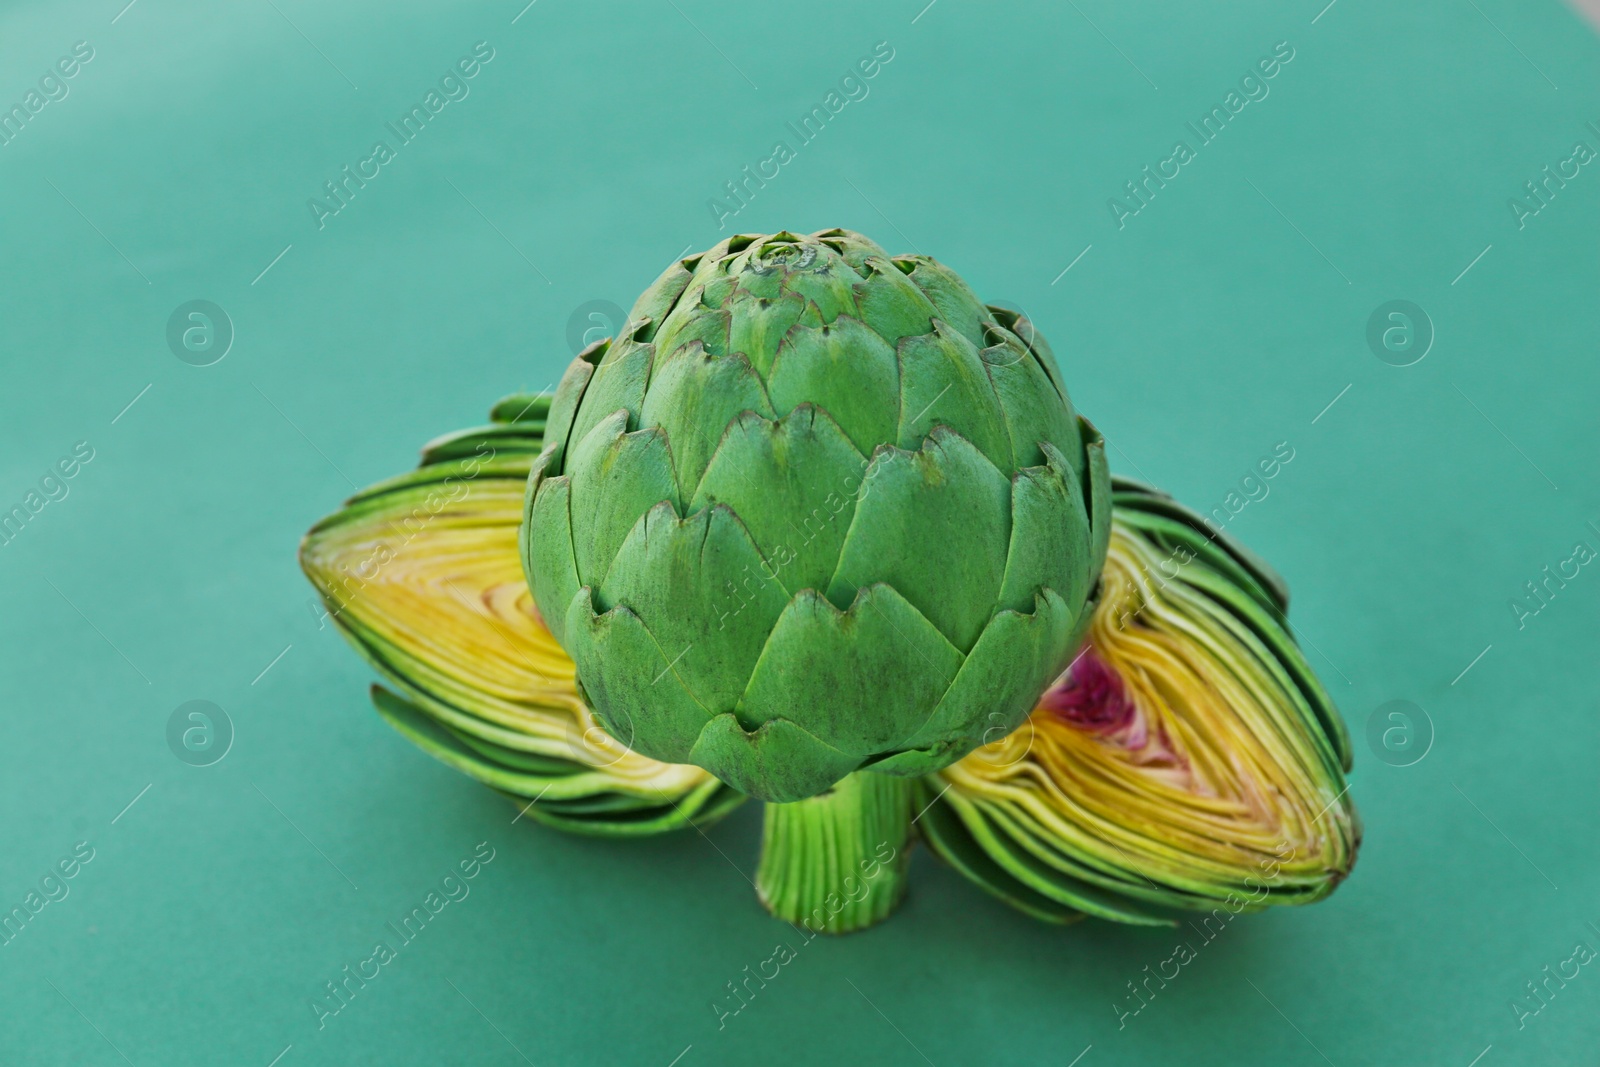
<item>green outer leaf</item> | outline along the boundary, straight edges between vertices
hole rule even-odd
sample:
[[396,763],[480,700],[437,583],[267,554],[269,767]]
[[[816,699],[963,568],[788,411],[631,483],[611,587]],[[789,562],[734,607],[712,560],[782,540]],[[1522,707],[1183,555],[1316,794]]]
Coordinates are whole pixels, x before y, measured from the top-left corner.
[[930,257],[919,255],[894,257],[896,265],[911,265],[910,279],[927,297],[937,310],[939,318],[979,349],[985,346],[983,324],[989,317],[988,312],[965,282],[952,270]]
[[793,723],[783,719],[771,719],[752,732],[745,730],[731,711],[708,721],[694,746],[689,760],[735,788],[768,802],[792,802],[815,796],[856,768],[859,759],[836,750]]
[[747,527],[766,564],[755,573],[739,576],[731,605],[737,615],[754,585],[775,581],[790,595],[802,588],[825,590],[837,566],[867,462],[827,413],[805,403],[775,423],[750,411],[740,416],[724,436],[688,509],[692,513],[721,502],[733,510]]
[[1232,574],[1241,567],[1253,580],[1245,585],[1254,585],[1270,596],[1279,615],[1288,611],[1289,589],[1279,574],[1260,557],[1226,532],[1216,528],[1201,515],[1160,490],[1125,476],[1114,476],[1111,483],[1115,502],[1122,520],[1142,525],[1144,514],[1165,517],[1193,532],[1192,545],[1202,542],[1225,552],[1235,566],[1231,567],[1209,556],[1216,566]]
[[[656,354],[655,363],[658,367],[668,365],[686,350],[693,349],[711,357],[719,357],[729,354],[731,318],[727,311],[719,308],[702,306],[698,301],[693,304],[680,304],[655,338],[652,345]],[[697,295],[691,290],[688,297]]]
[[[606,788],[616,781],[602,774],[584,773],[553,776],[523,773],[496,764],[428,716],[419,706],[375,684],[370,692],[376,710],[400,734],[442,762],[508,795],[528,816],[570,831],[600,836],[639,836],[712,823],[745,799],[715,780],[709,780],[678,799],[662,796],[657,804],[615,796]],[[547,800],[559,803],[560,797],[597,799],[613,796],[612,804],[627,809],[620,812],[602,802],[586,814],[575,804],[560,815],[543,809]],[[546,798],[528,805],[529,797]]]
[[1053,591],[1045,590],[1037,597],[1031,615],[1001,610],[988,625],[952,683],[920,727],[902,742],[907,750],[931,749],[936,762],[927,767],[909,751],[873,767],[882,773],[921,774],[949,764],[987,739],[996,741],[1014,731],[1030,713],[1039,696],[1062,669],[1073,649],[1069,643],[1076,620],[1070,609]]
[[[585,773],[592,767],[572,760],[499,744],[480,736],[488,725],[502,735],[513,735],[512,731],[458,714],[454,721],[435,715],[435,721],[458,741],[492,763],[526,774],[550,777],[565,777]],[[418,710],[428,714],[433,709],[417,704]]]
[[841,316],[826,326],[797,325],[791,328],[778,348],[766,385],[774,411],[783,415],[808,402],[829,413],[862,455],[870,455],[874,448],[895,438],[899,409],[898,366],[894,351],[885,340],[853,316]]
[[525,810],[528,818],[556,829],[587,836],[611,838],[639,838],[690,827],[702,828],[714,824],[749,798],[710,778],[674,808],[656,809],[635,815],[623,812],[604,820],[582,816],[572,817],[548,810],[543,802],[528,807],[514,797],[507,796]]
[[[1091,589],[1098,583],[1108,551],[1114,514],[1110,475],[1106,457],[1103,437],[1087,419],[1079,415],[1077,422],[1084,446],[1087,504],[1093,533],[1089,559],[1095,563],[1091,579]],[[1085,624],[1089,620],[1085,612]]]
[[[622,660],[612,668],[654,678],[668,662],[684,687],[710,715],[735,709],[765,644],[788,599],[781,586],[766,582],[745,590],[743,600],[730,595],[728,586],[750,574],[761,574],[762,557],[735,514],[722,504],[679,520],[670,502],[653,507],[635,524],[596,590],[595,602],[604,609],[624,604],[642,623],[667,658],[659,664],[652,655]],[[587,686],[590,675],[586,668],[579,673]]]
[[1041,446],[1046,442],[1057,448],[1082,479],[1086,473],[1082,466],[1086,441],[1070,407],[1061,402],[1043,369],[1012,337],[1009,345],[1000,344],[982,349],[981,354],[995,395],[998,399],[1012,447],[1014,468],[1042,465],[1045,461]]
[[949,790],[940,802],[949,804],[974,842],[1011,876],[1042,895],[1067,907],[1101,918],[1135,925],[1158,926],[1176,926],[1176,919],[1047,865],[1005,835],[996,831],[974,803],[954,790]]
[[690,752],[710,714],[687,689],[671,665],[672,656],[664,653],[636,614],[623,604],[596,615],[588,586],[576,593],[566,614],[564,647],[572,658],[587,694],[585,699],[607,732],[627,746],[651,758],[674,763],[690,762]]
[[549,392],[517,393],[508,395],[495,403],[490,412],[490,420],[497,423],[534,422],[543,426],[550,410],[554,394]]
[[945,425],[971,442],[1002,472],[1011,469],[1013,454],[1010,438],[984,363],[973,345],[937,321],[935,333],[901,340],[896,351],[900,368],[900,421],[895,443],[903,449],[916,449],[936,425]]
[[962,436],[939,426],[916,453],[885,447],[873,456],[827,597],[837,605],[848,604],[861,586],[885,581],[930,620],[962,654],[971,649],[994,611],[1004,573],[1011,520],[1010,486],[1005,476]]
[[1061,399],[1070,406],[1071,402],[1067,392],[1065,381],[1051,347],[1043,335],[1029,318],[1009,309],[988,305],[985,309],[990,312],[997,324],[1011,333],[1033,354],[1054,384]]
[[856,287],[856,299],[862,319],[892,345],[897,345],[904,339],[933,333],[933,321],[940,313],[916,285],[886,257],[874,257],[863,264],[870,271]]
[[640,428],[660,427],[666,434],[673,459],[680,500],[692,500],[703,475],[726,430],[743,411],[753,411],[769,418],[775,416],[761,381],[743,355],[710,356],[697,344],[691,344],[663,363],[659,358],[641,409]]
[[898,591],[883,583],[861,589],[846,613],[812,590],[802,590],[785,608],[771,632],[736,711],[742,723],[754,727],[780,718],[791,722],[857,760],[899,746],[947,690],[963,665],[963,657]]
[[675,506],[678,500],[666,435],[658,428],[625,433],[629,413],[620,409],[597,424],[592,431],[572,445],[565,469],[571,480],[571,527],[584,533],[572,540],[579,584],[599,585],[632,528],[652,508],[663,501]]
[[569,438],[570,444],[574,447],[586,437],[594,426],[619,410],[626,410],[629,415],[623,429],[638,429],[643,399],[651,369],[652,348],[628,340],[610,346],[587,386],[582,405],[577,413]]
[[937,779],[924,779],[917,782],[916,808],[921,812],[917,823],[920,836],[933,852],[982,889],[1020,911],[1041,921],[1063,924],[1081,921],[1083,913],[1037,892],[1010,874],[976,843],[950,805],[939,801]]
[[318,521],[308,533],[308,537],[340,525],[361,520],[375,511],[384,510],[393,506],[392,495],[437,484],[442,487],[447,479],[481,485],[497,479],[519,482],[526,480],[534,456],[526,452],[498,454],[490,460],[469,459],[445,461],[417,468],[362,489],[348,498],[342,508]]
[[566,610],[582,583],[578,574],[572,534],[570,478],[562,476],[540,481],[530,479],[523,522],[519,530],[519,550],[536,608],[553,636],[565,647]]
[[655,329],[675,305],[687,287],[692,276],[689,266],[690,260],[673,262],[640,296],[629,313],[629,330],[638,335],[637,340],[647,343],[652,339]]
[[574,420],[597,363],[602,359],[609,346],[609,340],[602,340],[584,350],[570,363],[557,388],[547,418],[543,451],[552,454],[550,473],[559,475]]
[[1090,556],[1094,536],[1083,489],[1070,465],[1052,448],[1047,448],[1048,466],[1020,469],[1012,479],[1012,518],[1009,548],[998,603],[1001,608],[1030,612],[1036,592],[1047,588],[1056,592],[1067,605],[1084,603],[1091,591],[1099,560]]
[[[1059,837],[1030,818],[1025,819],[1017,809],[996,804],[988,805],[980,801],[976,804],[1021,851],[1045,869],[1053,870],[1131,900],[1144,902],[1164,911],[1203,909],[1221,904],[1228,890],[1208,887],[1198,879],[1173,878],[1167,885],[1155,885],[1139,871],[1129,869],[1126,860],[1113,848],[1074,847],[1074,843]],[[1240,909],[1244,911],[1262,911],[1265,904],[1256,903]]]
[[1211,536],[1155,511],[1147,511],[1125,505],[1119,500],[1116,505],[1117,520],[1127,527],[1138,530],[1176,562],[1181,562],[1183,551],[1192,553],[1210,567],[1222,573],[1230,581],[1272,613],[1282,615],[1275,595]]
[[498,423],[459,430],[433,439],[422,447],[421,466],[478,456],[481,460],[502,453],[520,453],[536,454],[542,447],[544,424],[542,420],[513,423]]
[[785,294],[776,299],[755,296],[742,288],[733,293],[729,307],[732,316],[729,343],[730,351],[743,353],[759,374],[766,375],[785,335],[798,321],[805,307],[804,297],[794,293]]

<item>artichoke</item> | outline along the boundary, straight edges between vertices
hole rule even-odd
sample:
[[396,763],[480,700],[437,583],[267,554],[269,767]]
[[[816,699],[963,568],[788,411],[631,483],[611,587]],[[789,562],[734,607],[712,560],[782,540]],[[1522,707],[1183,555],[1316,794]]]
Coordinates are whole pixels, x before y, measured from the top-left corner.
[[568,368],[549,411],[546,442],[529,479],[523,538],[524,567],[541,617],[575,662],[581,689],[600,724],[635,751],[662,761],[697,764],[744,793],[775,803],[811,798],[857,770],[904,777],[931,773],[1019,724],[1070,656],[1086,625],[1110,527],[1109,479],[1100,435],[1074,412],[1050,348],[1023,316],[982,305],[957,275],[927,256],[890,256],[860,234],[833,229],[811,235],[738,236],[672,266],[638,299],[620,339],[588,348]]

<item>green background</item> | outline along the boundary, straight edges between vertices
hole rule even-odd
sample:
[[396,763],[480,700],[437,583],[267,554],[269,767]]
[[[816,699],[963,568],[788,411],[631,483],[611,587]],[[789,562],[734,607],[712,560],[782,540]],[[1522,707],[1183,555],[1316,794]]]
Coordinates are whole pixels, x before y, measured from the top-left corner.
[[[19,504],[50,465],[86,439],[96,456],[1,552],[6,742],[0,749],[0,905],[9,910],[80,840],[96,856],[0,955],[0,1062],[95,1064],[513,1064],[929,1063],[1438,1064],[1592,1064],[1600,1053],[1600,973],[1588,966],[1520,1030],[1510,1001],[1583,940],[1600,949],[1595,641],[1600,579],[1587,567],[1521,628],[1509,601],[1582,541],[1600,549],[1595,306],[1600,173],[1587,166],[1520,230],[1506,202],[1600,120],[1600,46],[1578,14],[1556,4],[1477,0],[1196,4],[775,3],[502,1],[453,7],[257,0],[240,3],[11,4],[0,17],[0,102],[10,107],[79,39],[95,56],[0,154],[5,249],[0,506]],[[1112,1007],[1177,936],[1094,923],[1048,929],[1006,909],[919,852],[911,895],[893,921],[862,935],[812,943],[724,1030],[708,1006],[790,932],[760,909],[750,887],[761,821],[753,804],[711,831],[630,844],[580,840],[518,822],[503,800],[419,753],[380,722],[364,696],[371,673],[315,614],[293,555],[300,533],[355,488],[410,466],[422,440],[479,419],[501,393],[552,384],[570,358],[568,318],[588,300],[628,304],[670,259],[734,232],[840,226],[953,264],[986,299],[1020,304],[1052,339],[1080,407],[1107,433],[1113,466],[1211,509],[1280,441],[1296,456],[1229,525],[1291,581],[1295,618],[1354,735],[1365,847],[1353,877],[1324,905],[1239,920],[1122,1030]],[[320,1032],[307,1001],[484,839],[497,851],[472,888]],[[1269,88],[1120,231],[1106,204],[1282,40],[1296,51]],[[496,58],[320,231],[306,204],[481,39]],[[779,139],[881,40],[894,60],[721,231],[706,202]],[[206,368],[180,362],[164,340],[172,310],[197,297],[222,305],[238,332],[227,358]],[[1367,348],[1367,316],[1391,298],[1421,304],[1438,334],[1422,362],[1394,368]],[[167,749],[166,720],[191,698],[219,703],[237,731],[226,759],[195,769]],[[1367,744],[1367,717],[1396,698],[1421,706],[1435,736],[1420,763],[1389,766]]]

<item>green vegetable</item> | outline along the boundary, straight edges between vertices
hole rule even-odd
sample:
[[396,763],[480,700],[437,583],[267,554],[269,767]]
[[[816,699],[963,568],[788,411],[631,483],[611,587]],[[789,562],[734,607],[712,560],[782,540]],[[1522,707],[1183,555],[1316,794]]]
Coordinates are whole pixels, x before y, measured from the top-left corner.
[[1109,528],[1109,480],[1100,435],[1074,412],[1049,347],[1024,318],[982,305],[956,274],[927,256],[892,257],[861,235],[834,229],[812,235],[739,236],[672,266],[638,299],[622,338],[587,349],[567,370],[548,415],[546,444],[530,475],[523,543],[525,571],[542,617],[576,663],[580,685],[601,724],[637,751],[663,761],[695,763],[744,792],[771,802],[803,801],[859,769],[898,777],[928,774],[1017,725],[1066,661],[1085,627]]

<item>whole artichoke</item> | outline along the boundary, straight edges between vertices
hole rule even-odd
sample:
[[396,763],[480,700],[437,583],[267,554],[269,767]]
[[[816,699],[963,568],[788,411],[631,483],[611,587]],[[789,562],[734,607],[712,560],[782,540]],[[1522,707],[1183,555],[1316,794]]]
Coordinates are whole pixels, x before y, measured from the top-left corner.
[[522,536],[523,563],[539,614],[572,658],[586,699],[607,731],[635,751],[662,761],[697,764],[745,793],[779,803],[811,797],[857,769],[911,777],[935,771],[1019,725],[1082,637],[1109,536],[1110,490],[1101,437],[1074,412],[1050,348],[1023,316],[983,305],[955,273],[926,256],[891,256],[859,234],[834,229],[811,235],[738,236],[672,266],[639,298],[621,338],[586,349],[567,370],[549,412],[545,445],[530,474]]

